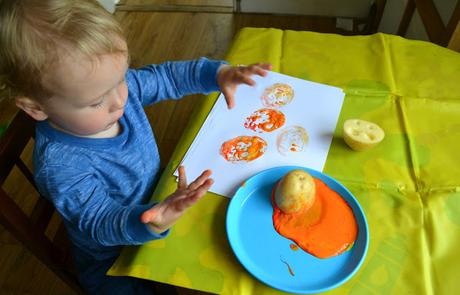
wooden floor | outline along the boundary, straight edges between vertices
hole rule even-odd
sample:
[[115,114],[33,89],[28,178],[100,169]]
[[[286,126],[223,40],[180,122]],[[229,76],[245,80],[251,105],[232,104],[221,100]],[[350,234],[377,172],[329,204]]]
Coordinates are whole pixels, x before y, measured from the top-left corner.
[[[235,34],[240,28],[248,26],[257,27],[272,27],[284,29],[307,30],[326,32],[335,32],[335,20],[330,18],[320,18],[295,16],[239,15],[229,13],[163,12],[157,13],[148,10],[158,8],[155,0],[121,1],[120,10],[114,14],[125,29],[132,59],[132,66],[136,67],[147,63],[159,63],[169,60],[177,60],[192,59],[204,56],[217,59],[223,58],[230,45]],[[71,290],[16,241],[0,226],[0,294],[74,294]],[[167,163],[189,119],[193,107],[202,96],[194,95],[175,102],[164,102],[146,109],[149,118],[157,138],[163,166]],[[17,194],[17,202],[27,207],[32,207],[33,199],[20,185],[20,181],[12,176],[7,189]],[[196,4],[226,6],[234,0],[173,0],[166,3],[191,5]],[[12,103],[3,101],[0,105],[0,126],[11,118],[15,109]],[[179,294],[197,294],[197,292],[180,289]],[[30,163],[30,154],[25,156]]]

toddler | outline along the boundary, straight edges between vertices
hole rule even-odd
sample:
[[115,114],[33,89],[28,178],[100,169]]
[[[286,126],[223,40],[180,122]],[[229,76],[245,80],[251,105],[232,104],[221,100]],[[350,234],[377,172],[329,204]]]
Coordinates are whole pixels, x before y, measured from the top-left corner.
[[104,275],[118,256],[123,245],[135,245],[165,237],[169,229],[185,211],[204,195],[212,184],[211,171],[207,170],[191,183],[187,183],[184,168],[179,167],[179,181],[177,190],[158,204],[149,204],[159,172],[159,156],[154,137],[143,107],[167,99],[177,99],[189,94],[223,91],[229,108],[234,105],[233,94],[238,84],[254,85],[251,74],[265,76],[270,64],[233,67],[224,62],[201,58],[197,60],[148,65],[139,69],[129,69],[129,56],[126,43],[119,25],[96,1],[50,0],[0,0],[0,88],[7,91],[15,100],[17,106],[37,121],[33,159],[35,180],[40,193],[51,201],[62,216],[74,249],[75,262],[82,286],[91,294],[138,294],[151,293],[144,281],[126,277],[112,277]]

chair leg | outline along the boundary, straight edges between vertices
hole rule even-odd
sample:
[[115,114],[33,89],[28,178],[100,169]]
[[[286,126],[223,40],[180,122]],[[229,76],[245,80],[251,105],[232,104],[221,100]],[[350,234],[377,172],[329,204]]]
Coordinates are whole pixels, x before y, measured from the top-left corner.
[[383,15],[386,4],[386,0],[377,0],[372,4],[367,21],[366,26],[363,33],[366,34],[373,34],[377,32]]

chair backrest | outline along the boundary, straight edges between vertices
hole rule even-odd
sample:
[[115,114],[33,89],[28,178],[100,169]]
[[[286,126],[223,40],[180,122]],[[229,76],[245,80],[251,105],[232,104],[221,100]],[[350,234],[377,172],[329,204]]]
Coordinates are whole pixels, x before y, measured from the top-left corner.
[[460,52],[460,1],[458,0],[448,22],[445,26],[441,17],[433,1],[434,0],[408,0],[406,6],[402,19],[399,26],[397,34],[401,36],[405,35],[415,11],[417,9],[430,41],[437,44],[451,49]]
[[[52,204],[37,192],[38,197],[31,214],[27,214],[24,209],[15,202],[14,196],[8,194],[4,187],[5,182],[11,177],[13,169],[16,166],[25,177],[31,187],[36,190],[32,173],[21,158],[21,156],[26,146],[34,136],[35,124],[33,119],[20,110],[10,124],[0,139],[0,223],[18,240],[43,263],[52,271],[73,289],[79,293],[83,293],[77,279],[76,273],[73,269],[71,262],[69,242],[66,238],[65,228],[61,225],[52,240],[45,233],[55,211]],[[14,184],[20,186],[26,185],[20,179],[21,183]]]

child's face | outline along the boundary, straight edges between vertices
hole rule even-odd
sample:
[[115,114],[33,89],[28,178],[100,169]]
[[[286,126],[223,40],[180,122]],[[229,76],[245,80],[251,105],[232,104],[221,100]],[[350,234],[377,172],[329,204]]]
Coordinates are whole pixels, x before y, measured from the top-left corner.
[[52,97],[42,102],[43,109],[51,124],[59,129],[78,136],[105,137],[110,131],[118,127],[118,121],[123,114],[128,92],[125,77],[128,66],[126,54],[108,54],[99,56],[92,61],[80,55],[66,55],[52,74],[45,76],[44,85],[54,93]]

